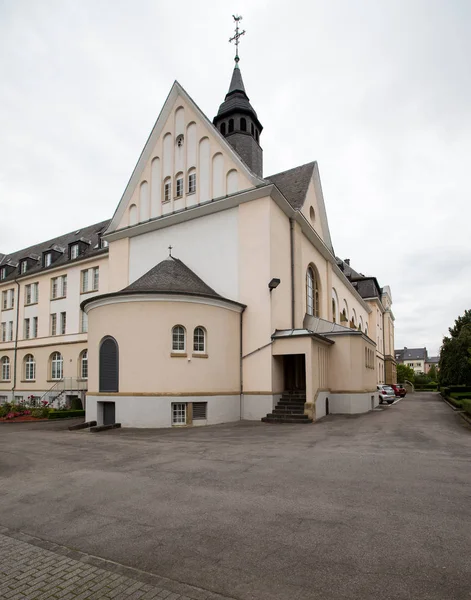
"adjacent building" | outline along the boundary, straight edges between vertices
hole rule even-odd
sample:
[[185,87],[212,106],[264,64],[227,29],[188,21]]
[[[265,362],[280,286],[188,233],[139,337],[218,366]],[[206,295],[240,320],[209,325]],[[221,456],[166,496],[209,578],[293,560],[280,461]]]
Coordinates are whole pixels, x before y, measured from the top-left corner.
[[119,421],[123,426],[156,427],[218,423],[243,419],[284,420],[286,401],[296,401],[292,413],[302,412],[300,420],[310,422],[330,413],[357,413],[372,410],[377,403],[376,384],[395,382],[394,329],[391,289],[380,286],[377,278],[362,275],[334,254],[317,162],[311,162],[268,177],[263,174],[262,124],[246,93],[237,58],[227,94],[212,123],[177,81],[173,85],[111,220],[91,226],[0,258],[1,326],[0,351],[0,398],[58,402],[81,398],[85,401],[87,418],[105,422]]
[[409,367],[413,368],[414,372],[418,374],[428,374],[433,364],[438,370],[439,356],[429,357],[428,352],[426,347],[420,348],[410,348],[404,347],[404,349],[397,349],[394,351],[395,355],[396,364],[404,364]]

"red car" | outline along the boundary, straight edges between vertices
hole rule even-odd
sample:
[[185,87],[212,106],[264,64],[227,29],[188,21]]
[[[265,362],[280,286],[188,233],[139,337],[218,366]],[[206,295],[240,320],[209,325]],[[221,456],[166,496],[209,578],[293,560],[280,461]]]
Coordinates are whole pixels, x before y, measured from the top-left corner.
[[402,384],[393,384],[390,386],[394,389],[395,395],[402,398],[405,397],[407,392],[405,388]]

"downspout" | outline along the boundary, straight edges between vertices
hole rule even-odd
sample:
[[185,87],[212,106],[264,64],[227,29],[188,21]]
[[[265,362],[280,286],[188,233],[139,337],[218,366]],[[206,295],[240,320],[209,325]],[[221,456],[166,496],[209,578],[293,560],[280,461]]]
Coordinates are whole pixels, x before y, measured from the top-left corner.
[[14,394],[16,386],[17,374],[17,348],[19,325],[19,317],[20,295],[20,284],[15,278],[15,282],[17,286],[17,298],[16,321],[16,327],[14,345],[13,373],[12,401],[14,403]]
[[295,293],[294,270],[294,219],[290,217],[290,245],[291,267],[291,327],[294,331],[295,325]]
[[242,407],[243,385],[243,367],[242,363],[243,359],[243,350],[242,346],[243,336],[243,314],[245,308],[240,312],[240,404],[239,408],[240,416],[240,420],[242,420]]

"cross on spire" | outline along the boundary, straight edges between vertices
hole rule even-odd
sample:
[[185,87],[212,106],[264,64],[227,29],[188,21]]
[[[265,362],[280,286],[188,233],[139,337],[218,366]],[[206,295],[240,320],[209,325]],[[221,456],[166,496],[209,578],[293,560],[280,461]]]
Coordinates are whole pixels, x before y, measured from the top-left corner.
[[170,244],[168,247],[169,253],[169,257],[172,257],[172,248],[173,248]]
[[238,66],[239,58],[238,48],[239,44],[239,38],[246,33],[245,30],[239,32],[239,23],[242,19],[242,16],[234,15],[233,14],[233,18],[235,22],[236,26],[235,31],[235,35],[229,39],[230,43],[234,42],[236,47],[236,52],[235,59],[236,67]]

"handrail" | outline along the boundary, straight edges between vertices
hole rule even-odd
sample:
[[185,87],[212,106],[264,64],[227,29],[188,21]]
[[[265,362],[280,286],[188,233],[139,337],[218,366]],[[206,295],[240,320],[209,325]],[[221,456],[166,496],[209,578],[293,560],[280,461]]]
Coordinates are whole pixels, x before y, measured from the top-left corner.
[[42,395],[39,402],[41,403],[47,396],[56,391],[59,392],[56,397],[60,396],[64,391],[82,391],[87,389],[87,380],[83,380],[78,378],[68,377],[59,380],[48,390]]

